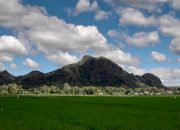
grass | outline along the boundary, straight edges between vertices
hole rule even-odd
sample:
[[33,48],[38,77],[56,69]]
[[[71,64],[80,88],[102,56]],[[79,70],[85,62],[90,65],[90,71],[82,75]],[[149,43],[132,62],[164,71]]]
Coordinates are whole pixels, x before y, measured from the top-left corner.
[[180,97],[175,98],[171,97],[84,97],[22,97],[18,98],[14,97],[0,97],[0,129],[3,130],[68,130],[180,130]]

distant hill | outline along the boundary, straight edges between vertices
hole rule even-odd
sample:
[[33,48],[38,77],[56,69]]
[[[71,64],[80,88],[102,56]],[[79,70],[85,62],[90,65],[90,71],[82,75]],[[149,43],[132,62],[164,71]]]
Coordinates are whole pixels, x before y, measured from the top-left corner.
[[152,74],[148,73],[141,76],[130,74],[129,73],[125,71],[115,63],[108,59],[103,57],[99,57],[97,58],[86,55],[82,58],[82,60],[76,63],[68,65],[54,71],[48,73],[44,73],[37,71],[33,71],[29,74],[17,77],[14,76],[10,74],[6,71],[0,72],[0,82],[1,86],[3,84],[16,83],[21,85],[25,88],[39,87],[45,84],[50,85],[61,85],[65,83],[66,82],[73,86],[77,85],[78,86],[101,86],[130,87],[128,88],[140,87],[143,83],[143,85],[160,87],[164,87],[160,79],[156,76]]
[[5,70],[5,71],[0,72],[0,83],[1,85],[4,84],[16,83],[17,82],[17,78],[9,73],[9,72]]

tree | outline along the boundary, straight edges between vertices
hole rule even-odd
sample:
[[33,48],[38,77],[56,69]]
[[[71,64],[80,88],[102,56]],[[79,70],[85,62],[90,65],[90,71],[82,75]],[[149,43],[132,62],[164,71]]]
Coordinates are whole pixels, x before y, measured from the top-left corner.
[[20,87],[16,84],[9,84],[8,87],[8,93],[11,94],[20,94],[22,88]]
[[68,83],[64,83],[63,91],[67,94],[71,93],[70,92],[71,87],[70,86]]
[[8,93],[8,85],[3,85],[1,86],[0,87],[0,94],[3,95],[7,95]]

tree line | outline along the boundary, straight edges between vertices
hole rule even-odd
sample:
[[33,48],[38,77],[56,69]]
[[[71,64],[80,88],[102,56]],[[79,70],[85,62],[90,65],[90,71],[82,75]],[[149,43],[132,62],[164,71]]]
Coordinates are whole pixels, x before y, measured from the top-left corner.
[[44,94],[51,95],[49,94],[66,95],[90,95],[105,96],[112,95],[116,96],[127,95],[180,95],[180,90],[178,89],[170,89],[153,87],[149,87],[133,88],[115,87],[104,87],[86,86],[71,86],[67,83],[63,84],[65,85],[59,87],[55,86],[52,86],[44,85],[41,87],[26,89],[22,89],[24,88],[20,85],[15,84],[1,85],[0,88],[0,95],[37,95]]

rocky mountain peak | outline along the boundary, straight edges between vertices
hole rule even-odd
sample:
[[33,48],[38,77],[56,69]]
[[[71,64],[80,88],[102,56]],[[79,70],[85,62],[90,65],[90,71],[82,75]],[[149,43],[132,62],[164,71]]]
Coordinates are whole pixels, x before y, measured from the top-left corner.
[[112,61],[104,57],[94,57],[87,55],[85,55],[82,59],[82,60],[76,63],[68,65],[54,71],[50,72],[46,74],[39,71],[33,71],[26,75],[15,77],[7,72],[7,71],[0,72],[0,84],[4,84],[15,83],[21,84],[24,88],[27,88],[38,87],[46,84],[60,86],[67,82],[68,83],[73,86],[77,85],[78,86],[102,86],[100,87],[106,86],[127,87],[133,88],[136,87],[140,87],[139,84],[144,84],[148,86],[164,87],[163,86],[161,80],[156,76],[152,74],[148,73],[143,75],[144,76],[138,76],[130,74],[124,70],[122,68]]

